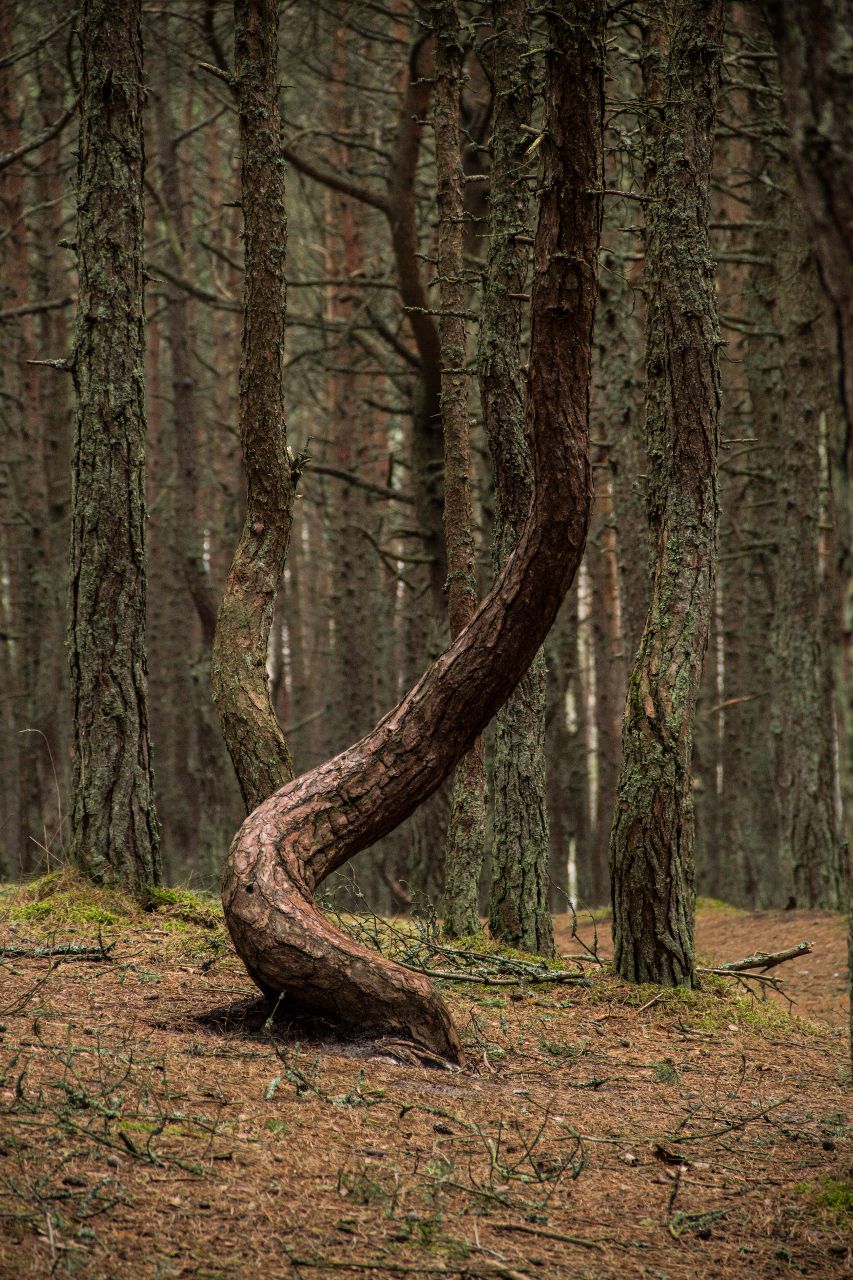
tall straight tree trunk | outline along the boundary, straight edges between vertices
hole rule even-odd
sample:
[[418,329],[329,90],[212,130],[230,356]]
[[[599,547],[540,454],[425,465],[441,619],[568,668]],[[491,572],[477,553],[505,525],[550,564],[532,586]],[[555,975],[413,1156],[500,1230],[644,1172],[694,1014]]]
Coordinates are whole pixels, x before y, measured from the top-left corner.
[[[620,735],[627,666],[624,656],[613,496],[610,476],[600,470],[596,482],[596,510],[587,547],[586,563],[589,571],[591,587],[590,618],[591,646],[595,677],[594,711],[596,724],[595,745],[596,775],[594,825],[589,855],[592,901],[599,905],[607,902],[609,891],[609,843],[621,756]],[[609,470],[609,449],[604,449],[601,466]]]
[[[842,641],[838,667],[843,696],[840,701],[842,748],[847,797],[853,772],[853,693],[851,645],[853,638],[853,517],[850,499],[851,472],[853,468],[853,114],[850,109],[853,69],[850,52],[851,0],[764,0],[764,7],[779,56],[781,82],[795,166],[823,286],[833,308],[841,371],[841,387],[845,428],[835,453],[837,526],[837,578]],[[848,909],[853,909],[853,870],[849,856],[844,859]],[[849,924],[851,1028],[853,1024],[853,917]],[[853,1040],[851,1036],[851,1061],[853,1065]]]
[[623,728],[623,755],[611,841],[614,959],[618,972],[629,981],[691,986],[694,979],[693,817],[691,795],[691,740],[694,712],[710,625],[717,532],[717,471],[719,388],[717,317],[708,229],[709,195],[717,87],[720,79],[723,0],[670,0],[657,6],[645,32],[643,55],[647,120],[647,340],[646,432],[649,461],[649,509],[655,552],[649,612],[639,652],[631,672]]
[[[498,572],[508,560],[521,533],[532,490],[532,462],[524,424],[524,386],[522,349],[523,301],[529,268],[527,175],[534,87],[525,61],[530,51],[527,0],[492,5],[495,103],[491,150],[491,179],[489,203],[489,254],[481,308],[478,359],[484,424],[495,473],[496,507],[494,558]],[[545,743],[546,670],[544,653],[541,649],[496,719],[493,771],[492,879],[488,912],[490,932],[496,939],[538,954],[553,953],[549,882],[549,837],[546,796]]]
[[547,637],[546,648],[549,677],[547,685],[546,752],[550,765],[547,777],[548,817],[550,841],[550,880],[557,891],[559,908],[564,910],[568,899],[593,906],[592,886],[586,873],[587,861],[584,855],[591,841],[589,754],[586,748],[585,704],[583,699],[579,657],[578,594],[576,584],[570,590]]
[[[726,392],[720,420],[720,557],[717,576],[716,625],[706,667],[718,667],[705,682],[709,695],[700,711],[706,728],[698,749],[707,751],[713,735],[717,779],[706,766],[702,774],[702,803],[697,814],[698,839],[704,844],[703,827],[713,826],[717,838],[715,860],[705,851],[698,869],[697,890],[738,905],[758,908],[774,904],[775,878],[765,875],[765,861],[778,846],[778,811],[769,728],[771,703],[769,639],[773,614],[773,549],[765,532],[766,516],[773,504],[772,471],[765,464],[769,459],[763,412],[757,412],[749,396],[751,333],[749,277],[754,253],[761,254],[759,215],[752,203],[744,213],[745,183],[731,177],[752,171],[751,148],[767,146],[778,157],[778,140],[765,137],[768,105],[774,97],[762,92],[751,97],[745,80],[753,76],[763,84],[768,62],[760,56],[743,76],[736,58],[744,47],[757,54],[756,21],[750,7],[738,4],[731,11],[733,74],[720,108],[721,126],[714,161],[715,190],[711,216],[719,226],[719,248],[725,247],[717,291],[728,345],[725,378]],[[732,117],[743,126],[738,129],[726,128]],[[722,668],[722,687],[712,684]],[[755,181],[751,193],[753,201],[761,186]]]
[[[164,881],[174,884],[186,870],[186,864],[181,865],[188,851],[194,852],[194,836],[199,820],[197,798],[187,784],[189,769],[187,742],[187,708],[192,705],[185,661],[186,598],[175,534],[174,438],[162,373],[165,368],[162,315],[154,314],[146,325],[146,369],[147,433],[146,488],[150,518],[146,532],[148,615],[146,645],[149,662],[150,732],[153,755],[158,767],[157,800],[161,824]],[[147,220],[148,243],[154,239],[156,225],[150,205]]]
[[246,522],[233,560],[218,614],[212,661],[212,691],[247,812],[252,811],[294,775],[291,756],[270,700],[266,661],[275,600],[284,571],[291,529],[296,467],[287,449],[282,380],[286,295],[285,272],[286,239],[284,169],[278,101],[278,0],[235,0],[235,88],[239,116],[243,211],[245,234],[245,311],[240,372],[239,426],[248,487]]
[[811,231],[811,237],[824,289],[834,310],[842,376],[842,392],[848,429],[848,450],[853,418],[853,114],[849,108],[853,85],[853,62],[850,54],[851,0],[762,0],[779,58],[781,84],[795,168]]
[[[7,331],[8,350],[4,354],[12,375],[7,393],[9,406],[4,415],[8,437],[4,453],[11,464],[9,474],[12,511],[6,524],[10,553],[9,593],[15,646],[15,675],[7,688],[14,691],[14,750],[19,758],[16,770],[20,828],[14,833],[21,872],[32,871],[42,858],[35,841],[42,838],[41,760],[45,750],[36,733],[35,705],[41,683],[41,622],[46,611],[39,552],[45,550],[45,497],[43,479],[38,473],[39,386],[35,368],[27,364],[34,354],[32,316],[21,316]],[[9,306],[24,306],[29,299],[30,249],[23,174],[20,166],[11,166],[0,175],[0,204],[9,247],[4,264],[4,297]],[[6,69],[0,89],[0,130],[4,147],[15,150],[21,143],[22,96],[16,73]],[[0,17],[0,49],[11,49],[13,39],[12,8]]]
[[[172,389],[171,408],[178,496],[174,508],[174,548],[187,591],[197,616],[197,625],[182,624],[178,662],[183,669],[180,679],[193,704],[193,743],[184,726],[180,727],[178,773],[191,793],[181,807],[194,813],[189,839],[175,852],[193,864],[218,874],[221,855],[221,839],[234,806],[233,776],[212,702],[210,682],[211,652],[217,617],[217,595],[204,561],[199,458],[201,451],[200,414],[191,343],[196,328],[187,291],[167,282],[165,291],[165,316]],[[189,275],[185,262],[188,243],[187,204],[169,95],[176,78],[174,31],[167,17],[161,24],[167,44],[160,56],[153,111],[157,144],[159,176],[166,236],[165,259],[173,276]]]
[[[474,532],[470,482],[472,468],[465,312],[463,175],[462,171],[461,94],[464,57],[456,0],[438,0],[432,8],[435,49],[433,116],[436,148],[441,370],[441,416],[444,440],[444,528],[448,570],[448,617],[451,638],[455,638],[472,619],[477,605]],[[485,841],[485,773],[484,740],[481,734],[458,762],[454,776],[451,809],[445,845],[444,934],[450,938],[473,934],[480,931],[478,896]]]
[[774,141],[754,141],[751,170],[756,176],[751,211],[755,227],[751,273],[751,324],[746,365],[754,421],[760,425],[766,501],[760,512],[772,601],[769,632],[765,637],[769,715],[764,711],[773,787],[768,799],[776,813],[776,841],[760,851],[760,879],[770,904],[833,909],[842,905],[836,813],[836,740],[833,710],[833,656],[828,642],[822,601],[831,591],[822,574],[822,548],[829,512],[822,511],[824,496],[822,421],[832,423],[840,410],[832,349],[826,340],[825,310],[811,254],[811,240],[796,192],[786,191],[793,177],[789,165],[780,162]]
[[[27,851],[21,848],[21,833],[26,824],[21,768],[26,763],[21,748],[21,721],[27,710],[27,689],[22,666],[23,633],[20,594],[20,558],[24,521],[20,508],[21,420],[23,401],[18,375],[21,362],[19,327],[6,324],[0,327],[0,386],[4,411],[0,417],[0,568],[4,588],[0,594],[0,678],[4,694],[0,700],[0,775],[2,779],[0,822],[7,854],[3,859],[3,874],[16,877],[25,871]],[[0,241],[0,301],[3,309],[21,304],[15,261],[19,254],[17,242],[25,231],[20,171],[14,166],[7,166],[0,176],[0,221],[6,233]],[[13,153],[20,145],[20,109],[15,72],[8,68],[0,78],[0,146],[3,154]],[[0,58],[7,61],[15,46],[15,12],[9,4],[0,9]]]
[[[438,330],[420,268],[416,182],[424,127],[428,119],[433,83],[433,41],[416,23],[417,34],[406,69],[391,163],[388,173],[386,214],[401,297],[416,348],[419,365],[412,392],[410,444],[411,475],[421,550],[428,561],[423,574],[428,583],[429,607],[425,606],[418,573],[414,580],[419,590],[408,598],[407,641],[407,683],[423,669],[424,663],[432,660],[443,646],[447,623],[446,583],[448,568],[443,523],[444,499],[443,435],[441,409],[441,362]],[[408,875],[414,888],[434,900],[443,890],[443,849],[449,818],[451,800],[449,784],[441,787],[408,821]]]
[[[376,611],[377,575],[382,563],[370,543],[377,507],[363,488],[333,481],[328,533],[330,585],[329,608],[333,640],[329,678],[330,703],[328,740],[334,751],[364,734],[375,721],[377,710],[375,690],[379,665],[380,625]],[[328,409],[334,461],[343,471],[370,474],[369,421],[376,414],[363,403],[372,390],[370,380],[359,372],[360,348],[348,331],[358,321],[357,291],[328,285],[326,316],[345,327],[336,344],[335,366],[327,375]],[[339,22],[331,36],[333,52],[326,116],[332,142],[329,154],[337,170],[346,171],[353,159],[346,141],[360,125],[359,96],[352,91],[351,78],[358,61],[347,26]],[[367,270],[365,234],[366,212],[364,205],[329,188],[323,193],[326,214],[324,228],[326,276],[356,279]],[[382,912],[387,892],[377,864],[382,851],[373,850],[360,870],[357,888],[373,909]],[[345,871],[339,884],[329,886],[339,908],[357,909],[364,904],[354,900]]]
[[313,893],[325,877],[396,826],[439,786],[518,682],[544,639],[579,563],[586,537],[591,499],[588,433],[590,358],[597,278],[601,211],[604,5],[583,0],[561,0],[549,13],[550,47],[547,60],[546,117],[541,147],[544,168],[534,258],[528,410],[534,461],[534,488],[529,514],[514,554],[468,625],[404,698],[364,739],[281,789],[251,815],[234,839],[222,888],[225,917],[236,947],[258,987],[298,1005],[330,1013],[341,1023],[364,1030],[400,1031],[451,1057],[459,1058],[462,1046],[444,1005],[424,977],[382,958],[335,929],[313,904]]
[[[45,657],[40,690],[41,728],[49,745],[47,813],[42,817],[50,832],[59,834],[52,847],[62,852],[65,837],[64,810],[69,790],[72,729],[70,725],[68,675],[65,647],[67,580],[67,552],[70,532],[71,460],[73,410],[73,389],[68,378],[43,368],[39,398],[47,517],[47,616],[41,621]],[[61,297],[69,289],[68,253],[60,258],[55,249],[63,233],[63,132],[46,144],[35,188],[36,202],[43,206],[38,222],[37,252],[42,266],[36,282],[42,297]],[[40,121],[45,129],[59,117],[64,99],[65,80],[54,59],[46,57],[38,67]],[[57,357],[70,351],[69,315],[64,308],[43,311],[38,319],[37,344],[40,354]]]
[[75,736],[74,792],[70,834],[72,858],[84,873],[98,882],[116,882],[135,888],[160,879],[160,865],[149,738],[145,629],[145,485],[143,205],[143,60],[139,0],[85,0],[80,22],[82,79],[77,218],[78,302],[73,371],[78,400],[72,467],[70,654]]

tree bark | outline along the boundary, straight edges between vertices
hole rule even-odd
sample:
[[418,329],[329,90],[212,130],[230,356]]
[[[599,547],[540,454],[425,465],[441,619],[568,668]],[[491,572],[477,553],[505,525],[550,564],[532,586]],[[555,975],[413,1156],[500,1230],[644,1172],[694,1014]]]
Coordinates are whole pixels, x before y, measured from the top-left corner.
[[[67,585],[67,551],[70,535],[71,459],[73,411],[73,389],[69,379],[48,368],[43,370],[39,397],[47,518],[47,617],[41,620],[45,658],[40,691],[40,725],[50,749],[42,768],[50,774],[41,820],[50,835],[58,835],[53,848],[64,849],[63,805],[69,792],[71,749],[70,703],[65,645]],[[44,165],[35,185],[36,201],[44,206],[38,221],[36,250],[42,267],[35,278],[40,296],[51,298],[70,292],[68,254],[57,255],[56,247],[63,234],[63,155],[65,139],[64,131],[46,143],[42,154]],[[42,126],[46,129],[61,116],[65,93],[64,77],[53,59],[45,57],[38,66],[38,92]],[[61,358],[70,348],[69,316],[64,308],[43,311],[37,318],[37,348],[39,353]]]
[[[435,47],[434,64],[433,122],[435,135],[437,192],[437,246],[440,307],[439,332],[441,359],[441,419],[444,443],[444,530],[448,569],[447,590],[450,637],[455,639],[472,618],[478,604],[470,478],[472,469],[465,313],[467,291],[464,270],[465,213],[463,198],[461,111],[462,76],[465,57],[456,0],[439,0],[431,7]],[[445,841],[444,936],[461,937],[479,932],[479,881],[485,845],[485,773],[484,740],[480,734],[462,757],[454,773],[450,818]]]
[[75,735],[74,795],[71,822],[71,854],[82,871],[97,882],[118,882],[134,888],[159,880],[160,866],[149,739],[145,630],[145,418],[144,401],[143,152],[142,113],[144,92],[139,0],[86,0],[81,17],[82,85],[77,217],[78,305],[73,371],[78,400],[73,457],[70,623],[70,653]]
[[603,99],[603,4],[564,0],[548,19],[553,44],[548,56],[547,127],[542,140],[544,171],[535,249],[528,410],[534,458],[534,495],[518,548],[466,628],[407,695],[362,741],[278,791],[252,814],[236,836],[228,858],[223,888],[225,915],[234,943],[255,982],[267,993],[281,993],[294,1004],[325,1011],[360,1031],[400,1031],[452,1058],[461,1056],[461,1045],[446,1008],[425,979],[379,957],[334,929],[313,904],[312,895],[323,878],[398,824],[439,785],[517,683],[544,638],[580,560],[588,526],[591,492],[588,440],[589,371],[599,243]]
[[[495,476],[496,525],[493,550],[496,569],[500,571],[512,553],[524,524],[532,489],[532,462],[525,432],[522,336],[529,258],[527,244],[529,203],[525,178],[529,168],[530,127],[533,114],[533,85],[526,63],[530,50],[527,0],[512,0],[505,4],[492,4],[495,107],[491,149],[491,180],[489,202],[489,254],[481,308],[478,359],[483,419]],[[493,765],[492,879],[488,912],[490,932],[495,939],[532,952],[550,956],[554,945],[549,903],[549,840],[544,743],[545,728],[546,672],[544,652],[540,650],[497,717]]]
[[[853,11],[850,0],[765,0],[765,10],[779,57],[782,87],[795,165],[823,285],[834,311],[841,370],[842,398],[846,432],[836,455],[837,526],[837,581],[841,584],[839,607],[842,635],[842,652],[839,666],[844,687],[841,708],[843,770],[848,779],[853,773],[853,710],[850,680],[853,627],[853,517],[850,505],[850,479],[853,466],[853,115],[850,110],[853,69],[850,53],[850,36]],[[851,1006],[853,1010],[853,968],[851,964]],[[850,858],[845,863],[849,878]],[[847,896],[853,891],[848,881]]]
[[[203,535],[200,527],[198,458],[200,449],[196,391],[189,337],[193,331],[190,314],[190,300],[185,290],[167,281],[164,289],[168,350],[171,369],[172,395],[177,470],[182,499],[182,514],[176,525],[182,571],[200,622],[204,652],[209,651],[215,632],[217,605],[216,595],[203,561]],[[159,81],[154,98],[154,112],[166,245],[164,258],[173,275],[184,278],[190,274],[184,263],[187,244],[186,205],[182,187],[175,126],[168,98],[176,67],[166,51],[161,58]],[[173,37],[167,19],[165,34]]]
[[853,14],[852,0],[764,0],[764,7],[779,58],[781,83],[795,168],[809,222],[823,287],[834,309],[842,372],[842,391],[849,436],[853,419],[853,113],[849,110],[853,85],[853,68],[849,45]]
[[287,450],[282,378],[286,294],[285,273],[286,237],[284,167],[278,99],[278,0],[235,0],[235,90],[239,116],[243,214],[245,234],[245,307],[240,374],[239,428],[247,481],[247,516],[220,605],[214,641],[211,674],[213,696],[248,813],[293,777],[292,759],[269,696],[267,653],[275,600],[286,563],[297,471]]
[[646,426],[649,463],[650,524],[655,544],[649,615],[630,679],[623,726],[623,755],[611,841],[614,959],[618,973],[630,981],[692,986],[694,977],[693,930],[693,820],[691,794],[691,731],[710,621],[717,533],[717,469],[719,388],[717,317],[708,229],[709,191],[717,89],[720,76],[723,0],[674,0],[656,7],[644,37],[647,123],[647,365]]
[[441,351],[438,331],[421,274],[415,182],[424,124],[428,114],[433,85],[434,51],[432,38],[424,35],[415,42],[409,60],[388,179],[387,214],[402,304],[406,310],[421,365],[413,392],[412,423],[412,476],[417,514],[425,553],[429,558],[429,584],[434,617],[443,626],[446,613],[445,586],[447,574],[447,558],[443,530],[444,490],[441,403]]
[[785,190],[792,176],[787,163],[780,164],[774,143],[755,141],[751,169],[756,175],[751,214],[757,225],[751,271],[751,331],[748,338],[746,369],[753,415],[763,449],[759,456],[766,476],[766,505],[760,509],[760,540],[766,544],[765,567],[771,594],[770,625],[764,639],[767,698],[763,708],[763,730],[773,790],[764,799],[774,810],[776,841],[758,851],[763,904],[835,909],[843,905],[838,854],[840,839],[836,818],[836,746],[833,707],[833,659],[821,601],[832,592],[822,548],[833,516],[825,507],[823,424],[837,417],[839,399],[833,377],[833,357],[806,223],[795,194]]
[[[594,666],[594,698],[596,771],[592,836],[588,856],[593,903],[600,905],[607,902],[609,891],[609,844],[620,765],[621,725],[627,669],[624,659],[624,636],[620,606],[618,558],[611,477],[599,470],[596,485],[597,489],[596,510],[587,546],[586,563],[589,571],[591,590],[590,612],[591,652],[589,656]],[[609,469],[609,448],[600,449],[601,467]],[[608,425],[602,414],[597,431],[607,431]]]

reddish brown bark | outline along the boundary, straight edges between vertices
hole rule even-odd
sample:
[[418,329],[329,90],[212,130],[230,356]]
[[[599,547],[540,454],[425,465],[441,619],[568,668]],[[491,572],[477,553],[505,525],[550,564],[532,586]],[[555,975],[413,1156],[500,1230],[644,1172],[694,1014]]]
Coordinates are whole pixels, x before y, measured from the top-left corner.
[[360,742],[277,791],[248,818],[233,842],[225,870],[222,904],[235,946],[258,986],[295,1004],[332,1014],[339,1022],[366,1031],[400,1031],[454,1059],[461,1057],[461,1042],[444,1005],[424,977],[381,958],[338,932],[314,905],[312,894],[325,876],[392,829],[438,787],[519,680],[545,636],[581,558],[588,525],[591,496],[588,432],[590,351],[596,291],[602,173],[604,3],[574,1],[556,4],[550,17],[552,51],[548,58],[547,125],[542,140],[544,171],[535,248],[528,416],[534,463],[534,489],[530,512],[515,552],[468,626],[398,705]]

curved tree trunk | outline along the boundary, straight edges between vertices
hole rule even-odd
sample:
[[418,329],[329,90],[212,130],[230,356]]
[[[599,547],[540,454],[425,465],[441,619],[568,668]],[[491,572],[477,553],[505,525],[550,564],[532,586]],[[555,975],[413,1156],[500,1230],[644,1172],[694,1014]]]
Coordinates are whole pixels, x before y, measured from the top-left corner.
[[270,700],[267,672],[267,652],[276,594],[283,574],[290,537],[296,473],[287,450],[282,379],[286,295],[285,278],[286,233],[284,175],[278,95],[278,31],[277,0],[235,0],[235,88],[240,124],[242,195],[245,235],[245,316],[242,343],[239,425],[247,478],[247,516],[220,605],[213,647],[211,675],[213,696],[248,813],[294,776],[291,756]]
[[623,755],[611,840],[614,958],[618,973],[630,981],[692,986],[694,977],[693,928],[694,907],[691,772],[693,719],[710,623],[717,534],[717,470],[719,391],[717,314],[708,230],[710,177],[717,88],[720,78],[723,0],[670,0],[656,7],[644,39],[647,120],[647,368],[646,423],[649,470],[649,513],[656,546],[649,611],[640,648],[631,673],[623,725]]
[[585,542],[591,501],[588,429],[590,355],[597,277],[602,161],[604,4],[599,0],[563,0],[550,11],[552,50],[548,57],[547,124],[542,141],[544,172],[534,262],[528,416],[534,459],[534,490],[529,515],[514,555],[470,623],[407,695],[363,740],[276,792],[248,818],[232,843],[223,880],[223,910],[237,950],[261,990],[282,994],[296,1005],[330,1013],[340,1022],[367,1031],[400,1031],[454,1059],[461,1055],[461,1044],[444,1005],[423,977],[382,959],[337,931],[313,905],[313,892],[326,875],[395,827],[437,787],[511,692],[540,646],[579,563]]

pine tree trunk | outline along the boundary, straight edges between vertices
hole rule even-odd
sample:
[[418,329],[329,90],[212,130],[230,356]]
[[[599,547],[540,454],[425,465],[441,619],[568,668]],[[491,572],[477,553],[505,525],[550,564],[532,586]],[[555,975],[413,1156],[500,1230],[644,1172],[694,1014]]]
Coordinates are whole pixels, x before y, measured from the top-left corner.
[[218,614],[211,669],[213,695],[247,812],[251,812],[294,775],[290,752],[270,701],[266,661],[275,600],[284,571],[291,528],[296,472],[287,449],[282,380],[286,296],[285,277],[286,227],[284,208],[284,167],[278,99],[278,0],[237,0],[235,7],[235,88],[239,119],[245,249],[245,311],[240,372],[240,434],[248,488],[246,521],[232,564]]
[[[530,165],[528,132],[533,112],[533,85],[524,62],[529,53],[527,0],[492,5],[495,113],[493,117],[488,266],[481,308],[478,360],[484,423],[495,474],[496,523],[493,554],[498,572],[504,566],[516,545],[529,504],[532,487],[532,463],[524,426],[524,384],[522,366],[523,297],[527,284],[529,253],[526,246],[529,202],[524,177]],[[549,851],[544,744],[545,732],[546,670],[544,654],[541,650],[496,718],[493,770],[492,880],[488,914],[490,933],[498,940],[534,953],[553,954],[553,932],[550,913]]]
[[[210,679],[211,651],[215,632],[218,596],[204,561],[200,466],[202,451],[201,416],[190,339],[197,331],[187,291],[167,281],[164,286],[166,327],[171,378],[171,404],[173,457],[177,496],[174,506],[174,553],[197,618],[181,621],[177,664],[184,669],[181,678],[185,695],[191,698],[193,734],[188,737],[185,724],[179,724],[178,772],[192,791],[181,806],[194,812],[191,828],[175,850],[184,861],[219,875],[223,831],[227,829],[236,796],[232,772],[212,702]],[[166,47],[160,57],[154,105],[160,187],[166,244],[164,256],[172,275],[186,278],[191,272],[185,261],[188,250],[187,203],[176,140],[177,131],[168,97],[176,77],[174,31],[167,17],[161,25]],[[164,810],[164,823],[171,816]]]
[[[17,755],[18,829],[13,833],[21,873],[32,872],[43,860],[37,843],[43,840],[42,763],[45,752],[37,730],[41,728],[37,710],[42,674],[42,620],[47,613],[43,557],[46,550],[46,497],[38,435],[40,412],[38,375],[28,361],[34,357],[32,317],[25,315],[6,325],[6,363],[12,374],[4,417],[8,439],[4,452],[9,464],[10,519],[5,523],[10,549],[9,597],[11,617],[10,629],[15,638],[15,675],[9,685],[14,701],[13,753]],[[0,199],[8,245],[4,263],[4,303],[10,307],[22,307],[28,302],[31,250],[23,175],[20,165],[5,169],[0,177]],[[0,88],[0,132],[4,147],[13,150],[20,146],[23,99],[15,70],[6,69]],[[0,51],[13,47],[12,7],[0,17]]]
[[[467,293],[464,272],[464,220],[461,121],[461,94],[464,57],[456,0],[439,0],[431,7],[435,47],[433,113],[436,153],[438,230],[437,241],[440,308],[439,331],[441,355],[441,414],[444,442],[444,531],[448,568],[447,591],[450,636],[454,639],[472,619],[478,603],[470,478],[472,469],[465,313]],[[459,937],[479,932],[479,881],[485,842],[485,775],[484,742],[481,734],[458,763],[454,775],[450,817],[445,844],[444,936]]]
[[589,754],[586,748],[585,706],[580,686],[578,594],[576,583],[569,591],[546,641],[547,664],[549,675],[547,691],[546,754],[549,764],[547,783],[550,842],[550,878],[559,895],[560,910],[566,910],[567,900],[593,906],[593,888],[589,878],[586,852],[591,841]]
[[[69,687],[65,645],[67,582],[67,552],[70,535],[72,416],[72,384],[68,378],[51,369],[43,369],[39,399],[47,516],[46,585],[46,616],[40,621],[44,649],[39,712],[45,747],[44,772],[48,777],[42,819],[52,840],[51,852],[62,852],[65,838],[64,811],[70,783],[71,736]],[[36,251],[40,265],[36,275],[37,288],[45,298],[58,298],[69,292],[70,273],[67,250],[60,258],[55,249],[64,232],[62,159],[66,134],[62,132],[45,145],[35,188],[36,202],[43,206],[38,222]],[[66,308],[43,311],[38,318],[36,344],[39,355],[51,358],[68,357],[71,335]],[[46,129],[61,115],[66,84],[60,68],[47,57],[38,67],[40,125]]]
[[607,901],[609,892],[609,843],[621,756],[620,734],[627,666],[624,662],[614,510],[608,455],[609,448],[599,448],[600,467],[596,481],[596,506],[587,551],[591,588],[590,620],[591,650],[595,679],[594,701],[596,777],[593,833],[589,855],[592,901],[599,906]]
[[82,83],[77,232],[79,287],[73,371],[78,400],[73,457],[70,652],[75,738],[75,774],[70,836],[72,857],[80,869],[96,882],[114,882],[136,888],[159,879],[160,865],[149,739],[145,630],[145,476],[143,212],[143,71],[139,0],[87,0],[81,17]]
[[834,309],[842,375],[842,392],[849,439],[853,420],[853,114],[850,109],[853,76],[849,48],[851,21],[851,0],[765,0],[763,5],[779,55],[781,86],[790,135],[792,153],[824,289]]
[[746,366],[754,419],[763,448],[760,456],[768,481],[763,487],[767,505],[761,508],[761,531],[772,602],[769,632],[766,637],[768,703],[764,719],[773,783],[771,800],[777,819],[775,843],[762,851],[760,876],[770,903],[836,909],[843,901],[838,860],[840,838],[836,818],[835,725],[833,711],[833,654],[828,644],[822,600],[832,591],[822,572],[822,543],[832,513],[824,508],[822,423],[837,413],[832,358],[821,319],[822,299],[812,261],[810,236],[798,202],[784,191],[791,170],[780,163],[774,147],[755,141],[751,169],[757,176],[751,210],[756,223],[751,274],[751,325]]
[[717,536],[717,469],[719,389],[717,317],[708,229],[709,194],[717,86],[720,78],[723,0],[671,0],[657,8],[645,33],[643,54],[647,120],[647,392],[646,409],[650,518],[655,550],[648,620],[630,678],[623,728],[623,756],[611,843],[614,955],[617,972],[630,981],[692,986],[694,978],[693,819],[691,793],[691,733],[710,621]]

